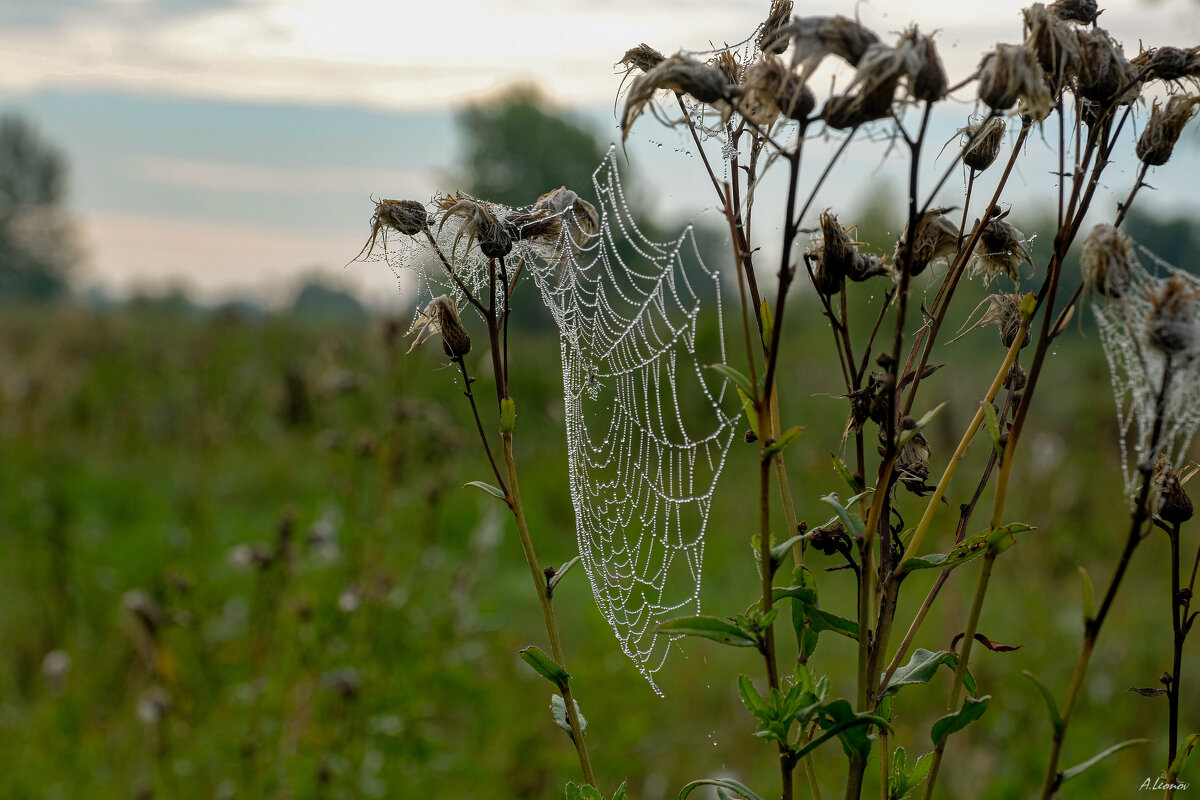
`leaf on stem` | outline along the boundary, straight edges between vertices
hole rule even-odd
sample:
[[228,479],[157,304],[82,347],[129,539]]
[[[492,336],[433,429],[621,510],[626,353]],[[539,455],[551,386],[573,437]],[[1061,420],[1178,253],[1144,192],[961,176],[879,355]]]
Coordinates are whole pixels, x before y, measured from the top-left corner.
[[784,450],[802,434],[805,428],[799,426],[795,426],[782,433],[776,440],[765,447],[763,454],[764,461],[769,460]]
[[1085,628],[1092,623],[1095,613],[1095,604],[1093,583],[1087,570],[1081,565],[1077,567],[1080,574],[1082,582],[1083,600],[1083,619]]
[[[913,652],[908,663],[896,670],[883,693],[884,697],[895,695],[904,686],[929,682],[943,663],[953,670],[957,670],[958,658],[952,651],[930,651],[919,648]],[[968,669],[964,676],[964,684],[971,695],[975,695],[977,691],[976,682]]]
[[853,537],[861,537],[865,530],[865,523],[858,514],[847,509],[856,502],[867,492],[863,492],[851,498],[843,505],[838,494],[833,493],[820,497],[821,501],[831,505],[835,510],[846,531]]
[[1181,774],[1187,763],[1192,752],[1200,742],[1200,732],[1193,733],[1186,737],[1175,758],[1172,762],[1168,769],[1168,778],[1170,782],[1174,782]]
[[888,779],[888,800],[902,800],[910,794],[927,777],[932,765],[932,753],[926,753],[919,757],[910,769],[907,764],[907,757],[904,747],[897,747],[894,751]]
[[760,308],[760,312],[762,323],[762,339],[764,348],[770,348],[773,340],[773,336],[775,321],[773,312],[768,301],[764,299],[761,303]]
[[1151,739],[1140,738],[1125,741],[1108,748],[1082,763],[1061,772],[1060,782],[1065,782],[1079,775],[1112,754],[1128,748],[1150,743]]
[[979,556],[988,548],[988,532],[985,531],[965,539],[945,554],[938,553],[906,559],[899,568],[900,573],[933,568],[952,569],[965,563]]
[[1003,457],[1004,448],[1000,441],[1001,437],[996,410],[994,406],[991,402],[981,401],[981,407],[983,411],[985,427],[990,438],[995,452],[998,457]]
[[822,728],[826,732],[797,751],[793,756],[798,759],[806,755],[832,736],[837,736],[847,757],[865,763],[869,755],[873,740],[868,735],[868,728],[873,725],[890,731],[891,727],[885,719],[874,714],[855,712],[849,702],[844,699],[837,699],[824,704],[817,709]]
[[748,787],[738,781],[730,779],[701,779],[687,784],[681,791],[679,796],[680,800],[685,800],[696,789],[702,786],[710,786],[732,790],[746,800],[765,800]]
[[708,639],[731,646],[756,647],[759,643],[757,639],[730,620],[709,616],[696,616],[673,619],[658,625],[658,631],[669,633]]
[[520,657],[537,672],[554,684],[561,690],[567,685],[570,676],[564,668],[552,659],[539,648],[531,645],[519,651]]
[[1045,702],[1052,725],[1056,734],[1061,734],[1063,730],[1064,724],[1056,702],[1053,695],[1050,690],[1038,677],[1028,670],[1023,670],[1022,674],[1032,682],[1037,688],[1041,694]]
[[548,590],[552,591],[567,573],[577,564],[581,561],[581,556],[576,556],[566,562],[556,570],[553,576],[549,578],[547,584]]
[[931,732],[931,738],[935,746],[941,746],[949,736],[963,729],[972,722],[978,720],[987,709],[991,696],[987,695],[980,698],[967,697],[962,708],[958,711],[944,716],[933,725]]
[[[1011,652],[1021,648],[1021,645],[1014,646],[1002,644],[989,639],[988,637],[981,633],[976,633],[973,638],[991,652]],[[966,632],[955,635],[951,643],[951,650],[956,652],[958,643],[964,636]]]
[[1167,694],[1167,689],[1163,688],[1149,688],[1131,687],[1126,691],[1133,692],[1145,697],[1153,697]]
[[1022,523],[1012,523],[989,532],[987,538],[989,552],[998,555],[1008,549],[1015,544],[1015,534],[1036,530],[1033,526]]
[[720,363],[706,365],[706,368],[713,370],[727,380],[731,381],[743,393],[749,397],[753,396],[757,393],[755,387],[748,377],[735,368],[727,364]]
[[757,413],[752,399],[744,392],[740,386],[734,385],[747,418],[748,423],[756,438],[761,436],[759,429]]
[[834,453],[831,453],[834,468],[839,477],[850,487],[853,492],[860,492],[863,488],[861,480],[856,478],[851,472],[845,461]]
[[917,421],[914,427],[906,429],[899,433],[896,444],[897,448],[900,448],[915,436],[924,428],[946,407],[947,403],[943,402],[936,407],[925,414]]
[[473,487],[478,488],[499,499],[507,503],[508,499],[505,493],[500,489],[492,485],[482,481],[470,481],[463,485],[466,487]]

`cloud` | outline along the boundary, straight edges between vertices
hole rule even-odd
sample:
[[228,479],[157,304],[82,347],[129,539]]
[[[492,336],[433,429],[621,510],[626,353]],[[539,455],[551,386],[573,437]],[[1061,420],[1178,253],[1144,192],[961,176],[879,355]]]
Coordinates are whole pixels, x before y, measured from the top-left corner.
[[429,197],[440,187],[437,173],[427,170],[390,170],[371,168],[322,167],[282,167],[151,156],[136,159],[132,166],[132,174],[141,180],[181,189],[285,195],[346,194],[361,195],[369,187],[388,187],[392,190],[402,190],[408,197]]

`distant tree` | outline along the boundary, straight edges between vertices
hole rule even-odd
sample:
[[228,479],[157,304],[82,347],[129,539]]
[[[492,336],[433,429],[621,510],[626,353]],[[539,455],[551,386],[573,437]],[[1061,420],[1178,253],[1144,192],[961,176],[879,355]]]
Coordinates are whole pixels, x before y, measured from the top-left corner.
[[313,279],[306,283],[298,292],[293,302],[291,312],[296,315],[353,321],[365,321],[368,317],[368,313],[362,304],[348,291],[328,284],[319,279]]
[[592,200],[592,175],[606,153],[593,133],[582,125],[550,109],[547,101],[534,87],[516,87],[493,102],[471,106],[457,118],[466,143],[461,177],[466,191],[481,198],[511,206],[523,206],[531,203],[544,193],[564,185]]
[[30,124],[18,116],[0,115],[0,299],[48,299],[65,293],[70,272],[80,257],[74,226],[62,205],[65,197],[66,160],[58,149],[42,139]]

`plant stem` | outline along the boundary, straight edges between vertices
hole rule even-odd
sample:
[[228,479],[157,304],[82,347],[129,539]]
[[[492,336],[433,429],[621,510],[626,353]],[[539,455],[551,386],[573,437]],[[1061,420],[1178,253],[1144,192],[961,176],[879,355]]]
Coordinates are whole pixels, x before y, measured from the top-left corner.
[[1166,688],[1169,706],[1167,766],[1173,762],[1177,752],[1179,721],[1179,709],[1180,683],[1183,647],[1186,636],[1183,627],[1181,616],[1182,604],[1180,566],[1180,523],[1172,523],[1169,533],[1171,564],[1171,599],[1173,646],[1173,658],[1170,685]]
[[479,436],[492,469],[501,489],[508,498],[509,492],[506,483],[498,468],[482,425],[477,406],[471,387],[473,379],[469,377],[463,357],[455,357],[451,360],[458,364],[464,380],[464,395],[468,398],[473,414]]
[[[549,594],[545,575],[538,561],[526,519],[518,481],[515,461],[513,457],[511,433],[501,433],[502,451],[508,477],[510,506],[516,522],[523,550],[537,593],[551,647],[551,654],[557,664],[565,669],[565,659],[553,604]],[[562,693],[570,729],[570,737],[575,747],[584,779],[590,785],[595,787],[596,783],[572,692],[568,684],[564,683]]]

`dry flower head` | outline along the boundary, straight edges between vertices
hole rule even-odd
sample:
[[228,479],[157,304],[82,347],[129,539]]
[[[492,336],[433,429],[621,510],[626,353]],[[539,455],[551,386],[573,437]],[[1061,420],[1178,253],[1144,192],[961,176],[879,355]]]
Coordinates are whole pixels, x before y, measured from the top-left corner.
[[762,25],[756,39],[756,43],[760,51],[777,55],[785,51],[789,43],[788,37],[779,35],[780,30],[791,20],[793,8],[793,0],[773,0],[772,5],[767,18]]
[[1147,79],[1155,79],[1167,82],[1173,82],[1188,78],[1200,78],[1200,46],[1187,49],[1165,46],[1141,52],[1138,56],[1130,61],[1133,66],[1144,73]]
[[1151,166],[1159,166],[1166,163],[1171,157],[1174,147],[1187,123],[1196,115],[1200,96],[1177,95],[1169,98],[1165,107],[1155,103],[1151,111],[1151,116],[1136,146],[1137,157],[1144,163]]
[[780,115],[797,121],[806,119],[815,107],[815,97],[809,88],[779,59],[765,54],[746,70],[738,110],[748,119],[758,125],[765,127],[773,123]]
[[1101,224],[1094,227],[1082,245],[1080,259],[1083,282],[1086,287],[1109,299],[1119,299],[1126,294],[1132,284],[1131,239],[1112,225]]
[[443,214],[439,227],[439,234],[447,222],[454,217],[461,217],[462,221],[451,248],[451,258],[455,257],[459,242],[466,236],[468,250],[478,242],[481,253],[488,258],[502,257],[511,251],[516,232],[512,225],[502,215],[502,207],[472,197],[460,191],[452,195],[444,195],[434,200],[435,205]]
[[409,236],[415,235],[426,229],[428,217],[425,207],[417,201],[383,199],[378,201],[370,221],[371,227],[371,234],[367,242],[351,262],[370,257],[379,236],[382,231],[386,239],[386,229],[392,229]]
[[447,355],[453,358],[459,358],[469,353],[471,346],[470,336],[461,322],[456,304],[445,294],[432,299],[426,307],[418,314],[411,327],[409,333],[415,337],[408,351],[409,353],[436,334],[441,333],[443,338],[443,348]]
[[[924,213],[917,221],[909,255],[909,275],[914,276],[919,275],[932,261],[954,255],[958,248],[960,233],[958,227],[945,216],[950,208],[935,208]],[[909,235],[908,227],[897,244],[894,259],[898,267],[903,265],[901,256]]]
[[[969,315],[968,322],[982,309],[983,313],[979,320],[969,326],[965,324],[953,341],[957,341],[973,331],[988,325],[996,325],[1002,345],[1007,349],[1012,346],[1021,325],[1021,295],[1017,293],[997,293],[988,296]],[[1026,346],[1031,338],[1027,330],[1021,347]]]
[[1086,25],[1094,23],[1099,14],[1099,8],[1096,0],[1058,0],[1049,6],[1049,11],[1060,19],[1081,23]]
[[1151,309],[1146,321],[1146,335],[1150,345],[1169,357],[1182,354],[1195,355],[1200,348],[1200,287],[1179,275],[1175,275],[1148,291]]
[[1004,218],[1007,213],[994,213],[983,226],[978,243],[972,255],[971,276],[982,277],[984,284],[990,284],[1000,273],[1005,275],[1015,282],[1019,281],[1021,264],[1028,263],[1032,266],[1032,261],[1029,253],[1025,246],[1026,239],[1019,230]]
[[963,152],[962,160],[967,167],[976,171],[984,171],[993,164],[999,153],[1007,128],[1007,121],[1002,116],[990,116],[983,121],[960,129],[958,133],[967,137]]
[[786,38],[793,44],[792,67],[802,66],[801,74],[806,77],[814,70],[827,55],[835,55],[855,68],[870,46],[879,42],[878,36],[860,24],[842,16],[828,17],[809,17],[795,18],[789,23],[778,28],[772,37],[763,40],[763,50],[773,50],[778,47],[779,41]]
[[658,90],[666,90],[691,97],[701,103],[713,106],[721,115],[723,123],[732,113],[731,101],[737,87],[731,87],[721,70],[681,54],[665,59],[650,70],[635,79],[630,88],[623,111],[621,125],[623,142],[627,137],[633,123],[643,112]]
[[1019,101],[1022,105],[1020,111],[1036,121],[1044,120],[1050,113],[1052,100],[1044,72],[1033,51],[1023,45],[997,44],[994,50],[983,58],[979,74],[979,98],[995,111],[1006,111]]

